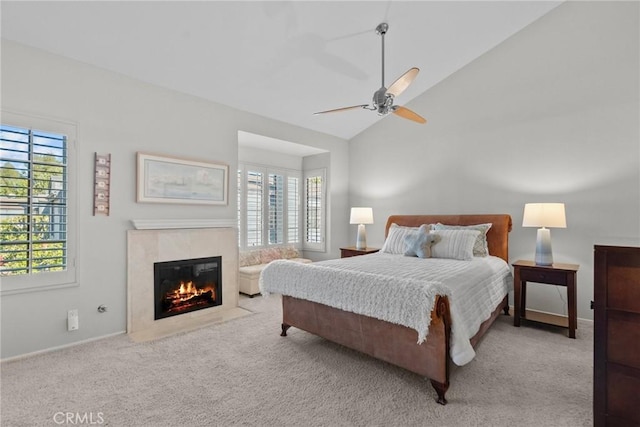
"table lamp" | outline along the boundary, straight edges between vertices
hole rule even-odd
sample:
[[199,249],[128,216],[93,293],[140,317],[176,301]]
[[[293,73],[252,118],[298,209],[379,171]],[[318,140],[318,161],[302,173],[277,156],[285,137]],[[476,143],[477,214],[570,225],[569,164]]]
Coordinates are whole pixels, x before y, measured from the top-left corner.
[[535,263],[538,265],[548,266],[553,264],[551,240],[550,230],[545,227],[558,228],[566,228],[566,224],[565,207],[564,203],[527,203],[524,208],[523,221],[522,227],[540,227],[537,232],[537,237],[535,257]]
[[366,249],[366,235],[365,224],[373,224],[373,217],[372,208],[368,207],[352,207],[350,215],[350,224],[358,224],[357,240],[356,245],[356,249]]

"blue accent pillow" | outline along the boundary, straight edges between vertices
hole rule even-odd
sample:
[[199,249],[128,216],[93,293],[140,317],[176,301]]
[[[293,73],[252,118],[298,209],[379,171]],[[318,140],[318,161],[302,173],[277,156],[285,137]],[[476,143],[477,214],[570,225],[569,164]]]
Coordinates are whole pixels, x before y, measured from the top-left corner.
[[404,239],[405,247],[404,255],[407,256],[423,258],[427,258],[431,257],[431,247],[437,237],[429,233],[429,227],[426,225],[421,225],[417,231],[409,233]]

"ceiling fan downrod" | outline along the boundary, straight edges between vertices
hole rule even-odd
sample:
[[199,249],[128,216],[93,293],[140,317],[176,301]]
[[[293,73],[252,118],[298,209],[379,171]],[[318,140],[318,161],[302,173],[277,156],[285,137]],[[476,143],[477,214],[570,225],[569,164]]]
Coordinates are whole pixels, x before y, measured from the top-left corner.
[[381,87],[374,93],[373,100],[373,110],[377,110],[378,115],[383,116],[391,112],[391,107],[393,104],[393,96],[387,93],[387,89],[385,85],[385,35],[389,28],[388,24],[383,22],[376,27],[376,34],[381,35]]
[[385,87],[384,81],[385,73],[384,65],[385,63],[385,59],[384,38],[387,31],[389,27],[387,23],[380,23],[376,28],[376,34],[381,35],[381,42],[382,50],[381,48],[382,55],[381,82],[381,87]]

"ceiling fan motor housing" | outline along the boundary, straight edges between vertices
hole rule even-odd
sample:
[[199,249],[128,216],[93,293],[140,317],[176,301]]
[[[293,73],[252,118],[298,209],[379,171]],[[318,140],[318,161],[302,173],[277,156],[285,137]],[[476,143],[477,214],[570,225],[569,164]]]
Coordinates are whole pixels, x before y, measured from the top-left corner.
[[386,87],[382,87],[376,91],[373,96],[373,106],[377,111],[379,115],[385,115],[392,112],[391,107],[393,104],[393,95],[388,93]]

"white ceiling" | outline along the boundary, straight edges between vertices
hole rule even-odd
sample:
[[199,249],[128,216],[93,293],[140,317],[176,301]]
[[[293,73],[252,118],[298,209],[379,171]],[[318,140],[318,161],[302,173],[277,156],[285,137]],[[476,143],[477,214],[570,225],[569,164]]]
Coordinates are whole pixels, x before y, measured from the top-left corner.
[[[68,1],[4,1],[0,3],[2,37],[114,71],[148,82],[274,119],[347,139],[351,138],[382,118],[372,111],[356,110],[335,114],[313,115],[316,111],[367,103],[381,84],[381,40],[374,30],[379,23],[387,22],[390,27],[385,39],[385,80],[386,87],[412,66],[422,70],[411,86],[395,102],[404,106],[411,100],[557,6],[562,2],[526,1],[335,1],[248,2],[244,1]],[[415,111],[428,119],[429,111]],[[408,120],[406,126],[423,126]],[[403,120],[393,116],[386,120]]]

